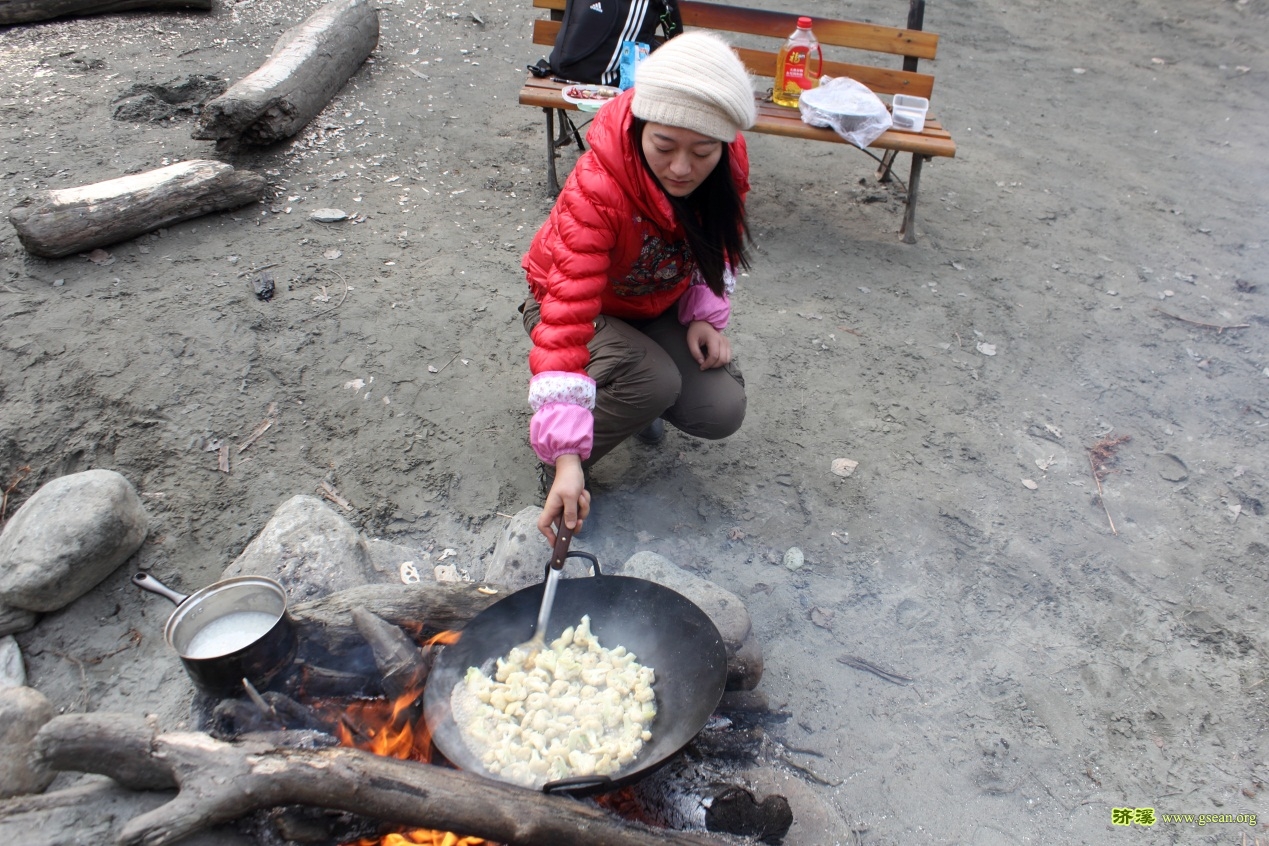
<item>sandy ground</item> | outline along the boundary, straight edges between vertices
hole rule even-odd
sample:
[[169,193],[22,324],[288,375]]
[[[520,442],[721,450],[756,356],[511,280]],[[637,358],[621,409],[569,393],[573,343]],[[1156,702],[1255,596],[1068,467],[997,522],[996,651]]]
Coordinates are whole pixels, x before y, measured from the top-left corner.
[[[586,544],[608,562],[648,548],[744,597],[766,649],[765,691],[792,715],[782,737],[826,783],[813,785],[847,821],[823,843],[1247,843],[1266,838],[1269,550],[1263,504],[1269,499],[1269,277],[1266,272],[1269,11],[1264,0],[1125,3],[946,0],[929,5],[926,27],[942,35],[933,110],[959,141],[959,156],[926,167],[917,246],[897,241],[902,192],[874,183],[869,159],[847,148],[752,136],[755,263],[738,292],[732,337],[751,389],[746,426],[726,443],[700,443],[671,432],[662,447],[624,446],[596,469],[605,522]],[[164,609],[128,584],[135,565],[187,590],[214,581],[285,499],[329,481],[354,507],[349,517],[368,534],[423,548],[455,548],[465,569],[478,573],[506,519],[538,497],[526,432],[527,343],[514,310],[526,292],[517,261],[551,202],[544,189],[541,113],[515,104],[524,65],[542,55],[529,41],[529,4],[382,3],[379,49],[325,112],[292,142],[229,159],[269,176],[270,200],[109,247],[110,261],[34,259],[0,226],[0,469],[6,482],[30,465],[15,503],[55,476],[92,467],[117,468],[143,492],[153,523],[142,553],[94,592],[20,636],[32,684],[68,711],[150,711],[176,726],[187,707],[160,694],[180,669],[161,641]],[[203,14],[123,15],[14,27],[0,33],[0,195],[12,205],[31,189],[81,185],[213,153],[183,114],[157,124],[114,121],[112,101],[131,86],[205,73],[234,81],[260,65],[281,31],[317,3],[248,0]],[[1122,806],[1171,813],[1258,813],[1261,824],[1111,825]],[[902,23],[906,3],[781,1],[775,8]],[[276,425],[223,475],[207,442],[245,439],[276,405]],[[916,679],[903,687],[837,662],[852,654]],[[1106,473],[1099,500],[1089,448],[1122,437]],[[272,302],[257,301],[249,282],[266,265],[278,282]],[[341,207],[360,223],[316,224],[309,211]],[[860,462],[849,479],[829,471],[836,457]],[[781,564],[793,545],[807,558],[796,573]]]

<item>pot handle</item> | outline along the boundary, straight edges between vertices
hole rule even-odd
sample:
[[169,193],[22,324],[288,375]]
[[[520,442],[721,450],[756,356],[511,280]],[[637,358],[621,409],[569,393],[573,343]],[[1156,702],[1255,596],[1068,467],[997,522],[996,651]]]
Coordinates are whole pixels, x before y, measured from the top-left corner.
[[[564,558],[581,558],[585,559],[590,563],[592,570],[592,577],[599,577],[603,575],[596,556],[589,552],[578,550],[569,550],[564,556]],[[545,575],[549,579],[554,561],[554,555],[552,561],[548,562],[545,568]]]
[[133,584],[144,590],[163,596],[178,606],[188,599],[188,595],[180,593],[166,586],[156,578],[147,573],[140,572],[133,575],[132,580]]
[[542,788],[542,792],[549,794],[560,792],[606,786],[612,784],[612,779],[607,776],[577,776],[548,782]]

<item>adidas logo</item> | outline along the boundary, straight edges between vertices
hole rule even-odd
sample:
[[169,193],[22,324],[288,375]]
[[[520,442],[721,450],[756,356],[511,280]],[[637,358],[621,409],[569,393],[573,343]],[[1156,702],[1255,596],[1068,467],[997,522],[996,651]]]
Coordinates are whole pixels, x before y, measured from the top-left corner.
[[601,14],[603,13],[602,2],[596,2],[588,6],[591,10]]

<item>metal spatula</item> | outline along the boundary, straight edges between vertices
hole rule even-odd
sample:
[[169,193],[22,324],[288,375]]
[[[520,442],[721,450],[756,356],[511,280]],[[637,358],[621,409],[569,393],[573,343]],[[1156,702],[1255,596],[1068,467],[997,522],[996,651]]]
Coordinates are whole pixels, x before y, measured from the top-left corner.
[[532,661],[534,657],[545,645],[545,636],[558,584],[574,531],[564,525],[562,519],[551,557],[547,567],[543,597],[532,638],[516,647],[527,652],[526,664]]

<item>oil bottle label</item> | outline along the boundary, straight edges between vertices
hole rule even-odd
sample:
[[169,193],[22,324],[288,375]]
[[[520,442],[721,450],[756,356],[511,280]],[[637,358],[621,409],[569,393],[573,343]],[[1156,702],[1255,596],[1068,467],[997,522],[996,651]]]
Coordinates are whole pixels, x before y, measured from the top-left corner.
[[795,85],[804,90],[812,87],[812,83],[807,74],[809,52],[807,48],[791,48],[786,55],[784,70],[784,80],[787,85]]

